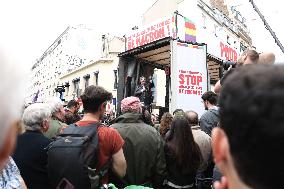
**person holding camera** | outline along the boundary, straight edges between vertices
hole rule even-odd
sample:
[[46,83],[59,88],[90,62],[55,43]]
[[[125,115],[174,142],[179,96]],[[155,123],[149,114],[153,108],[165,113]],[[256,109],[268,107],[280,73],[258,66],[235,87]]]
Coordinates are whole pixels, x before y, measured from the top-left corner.
[[[259,60],[259,54],[254,50],[247,50],[243,52],[243,53],[240,57],[236,63],[236,67],[239,67],[245,65],[253,64],[257,64]],[[214,92],[216,93],[220,93],[221,89],[225,79],[236,69],[234,68],[230,68],[223,77],[215,84],[214,88]]]

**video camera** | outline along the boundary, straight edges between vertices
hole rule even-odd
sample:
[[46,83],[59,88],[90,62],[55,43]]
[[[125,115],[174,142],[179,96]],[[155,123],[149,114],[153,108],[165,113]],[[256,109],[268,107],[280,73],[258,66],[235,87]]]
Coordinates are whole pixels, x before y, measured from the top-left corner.
[[220,64],[222,64],[224,69],[227,70],[228,70],[231,65],[234,69],[236,67],[237,63],[232,61],[224,61]]

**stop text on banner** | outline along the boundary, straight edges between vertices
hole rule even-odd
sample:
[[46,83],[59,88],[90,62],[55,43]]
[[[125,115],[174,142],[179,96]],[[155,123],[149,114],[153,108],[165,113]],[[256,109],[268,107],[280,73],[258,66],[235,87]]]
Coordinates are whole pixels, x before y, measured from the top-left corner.
[[203,82],[203,78],[201,73],[199,72],[193,72],[189,70],[185,70],[181,69],[180,71],[179,69],[179,94],[194,95],[202,95],[203,93],[203,88],[201,84]]

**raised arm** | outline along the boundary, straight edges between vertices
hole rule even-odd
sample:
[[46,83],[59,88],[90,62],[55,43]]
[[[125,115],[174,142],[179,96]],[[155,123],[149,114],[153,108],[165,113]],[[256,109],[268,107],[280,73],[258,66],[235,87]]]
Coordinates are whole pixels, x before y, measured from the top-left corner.
[[214,89],[215,94],[216,93],[220,93],[222,86],[220,82],[220,80],[215,84]]

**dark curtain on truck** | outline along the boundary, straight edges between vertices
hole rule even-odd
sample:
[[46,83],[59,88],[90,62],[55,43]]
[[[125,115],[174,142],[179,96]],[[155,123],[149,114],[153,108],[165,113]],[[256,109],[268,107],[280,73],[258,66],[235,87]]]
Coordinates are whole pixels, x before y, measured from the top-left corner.
[[146,79],[148,83],[149,81],[149,77],[153,75],[154,71],[154,66],[142,60],[137,59],[125,58],[120,58],[119,67],[119,72],[118,93],[118,112],[120,112],[120,101],[124,98],[131,96],[134,96],[134,93],[137,85],[139,85],[139,78],[143,75]]

